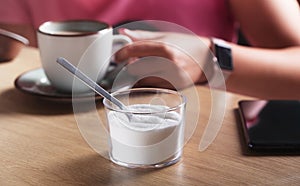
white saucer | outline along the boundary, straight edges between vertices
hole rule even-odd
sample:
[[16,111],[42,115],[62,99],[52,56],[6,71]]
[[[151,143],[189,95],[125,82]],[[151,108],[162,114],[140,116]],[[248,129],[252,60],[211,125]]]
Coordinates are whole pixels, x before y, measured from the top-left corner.
[[76,95],[77,96],[72,95],[72,93],[67,93],[61,92],[56,89],[51,84],[47,78],[42,68],[37,69],[31,70],[22,74],[16,78],[15,83],[15,87],[21,91],[25,93],[26,93],[50,100],[61,101],[72,101],[72,99],[81,100],[90,99],[88,100],[95,99],[99,99],[103,98],[99,95],[98,95],[93,92],[84,93]]

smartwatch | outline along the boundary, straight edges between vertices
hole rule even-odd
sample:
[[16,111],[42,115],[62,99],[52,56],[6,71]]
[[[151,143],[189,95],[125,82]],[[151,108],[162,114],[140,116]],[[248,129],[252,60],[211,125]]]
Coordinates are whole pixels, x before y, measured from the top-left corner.
[[223,40],[215,38],[211,38],[212,49],[213,55],[214,53],[213,60],[213,65],[214,69],[212,74],[208,80],[211,82],[213,82],[214,86],[216,86],[221,82],[215,82],[221,79],[216,75],[219,68],[222,72],[224,79],[225,82],[228,77],[229,77],[233,70],[233,64],[231,51],[231,47],[228,43]]

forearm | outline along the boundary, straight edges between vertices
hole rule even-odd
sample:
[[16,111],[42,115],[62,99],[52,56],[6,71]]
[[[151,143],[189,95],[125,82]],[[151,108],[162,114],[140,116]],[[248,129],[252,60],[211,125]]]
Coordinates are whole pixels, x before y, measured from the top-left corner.
[[229,91],[252,96],[269,99],[300,99],[300,47],[296,47],[276,50],[260,49],[245,47],[236,45],[232,45],[232,51],[234,66],[234,70],[232,74],[228,79],[226,83],[227,88]]

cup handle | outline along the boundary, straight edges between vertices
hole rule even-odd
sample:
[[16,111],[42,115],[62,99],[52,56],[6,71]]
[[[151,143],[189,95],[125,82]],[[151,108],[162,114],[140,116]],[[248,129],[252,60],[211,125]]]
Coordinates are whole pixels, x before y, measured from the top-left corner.
[[117,34],[119,35],[113,35],[113,41],[112,54],[114,54],[125,45],[133,42],[132,41],[128,36]]
[[113,35],[112,54],[111,59],[111,63],[114,64],[108,71],[105,78],[100,83],[102,86],[111,88],[110,86],[112,85],[116,77],[120,71],[126,64],[127,62],[125,61],[121,63],[116,64],[114,61],[115,61],[114,57],[115,53],[125,45],[129,43],[132,43],[132,41],[128,36],[117,34],[119,35]]

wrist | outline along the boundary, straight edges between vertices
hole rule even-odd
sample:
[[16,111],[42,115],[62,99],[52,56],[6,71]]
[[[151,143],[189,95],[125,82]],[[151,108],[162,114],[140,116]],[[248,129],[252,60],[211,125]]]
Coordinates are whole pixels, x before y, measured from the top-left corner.
[[208,81],[207,74],[205,74],[206,72],[205,65],[206,67],[205,63],[207,62],[208,56],[211,56],[212,46],[211,39],[206,37],[202,37],[201,35],[200,39],[203,44],[205,44],[202,46],[206,46],[204,47],[206,48],[201,50],[205,50],[204,55],[206,55],[206,57],[203,57],[205,61],[205,62],[201,64],[204,64],[204,66],[200,65],[202,66],[201,73],[201,75],[200,73],[196,82],[198,84],[206,84]]
[[210,40],[210,44],[209,46],[212,52],[212,58],[209,59],[211,60],[207,60],[205,67],[205,72],[206,78],[210,86],[217,88],[218,87],[223,86],[226,80],[230,75],[233,70],[233,65],[231,53],[231,45],[227,42],[223,40],[215,38],[211,38]]

